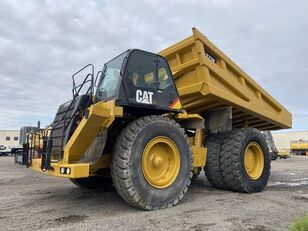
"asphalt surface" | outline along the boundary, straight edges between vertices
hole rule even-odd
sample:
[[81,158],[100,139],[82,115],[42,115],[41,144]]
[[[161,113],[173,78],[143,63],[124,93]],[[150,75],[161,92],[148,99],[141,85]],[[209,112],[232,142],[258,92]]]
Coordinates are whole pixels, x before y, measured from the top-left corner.
[[211,187],[202,173],[191,185],[189,190],[179,205],[168,209],[149,212],[141,211],[131,207],[118,196],[116,192],[88,191],[80,189],[72,184],[69,180],[47,176],[18,165],[13,165],[13,157],[0,157],[0,230],[36,230],[40,229],[57,230],[287,230],[295,218],[308,213],[308,157],[302,156],[284,160],[277,160],[272,163],[272,172],[268,186],[264,192],[253,194],[247,194],[218,190]]

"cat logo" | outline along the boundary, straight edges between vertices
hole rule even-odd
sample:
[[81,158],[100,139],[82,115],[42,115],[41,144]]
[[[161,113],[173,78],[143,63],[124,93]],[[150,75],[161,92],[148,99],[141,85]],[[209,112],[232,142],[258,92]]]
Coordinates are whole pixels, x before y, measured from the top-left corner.
[[152,104],[152,100],[153,92],[148,91],[144,91],[138,90],[136,92],[136,99],[137,103],[150,104]]

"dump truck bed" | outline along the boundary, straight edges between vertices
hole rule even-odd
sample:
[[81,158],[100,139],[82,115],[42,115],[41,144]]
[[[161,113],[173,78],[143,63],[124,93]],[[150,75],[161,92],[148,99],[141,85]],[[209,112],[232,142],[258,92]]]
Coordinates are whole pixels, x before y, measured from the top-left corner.
[[233,128],[252,127],[262,130],[275,130],[285,128],[290,128],[292,125],[292,116],[285,108],[272,97],[239,67],[202,34],[197,29],[193,28],[193,35],[160,52],[160,54],[166,58],[169,64],[175,80],[183,107],[190,113],[195,113],[202,114],[206,112],[225,108],[232,107],[232,121]]

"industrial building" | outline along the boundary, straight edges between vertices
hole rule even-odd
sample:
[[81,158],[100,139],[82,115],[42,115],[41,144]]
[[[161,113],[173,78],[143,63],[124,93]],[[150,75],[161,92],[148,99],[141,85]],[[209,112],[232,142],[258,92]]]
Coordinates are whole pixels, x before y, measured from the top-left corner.
[[281,151],[289,151],[291,142],[297,141],[300,140],[308,140],[308,131],[301,131],[297,132],[290,132],[278,133],[274,133],[272,134],[276,145],[277,149]]
[[39,131],[40,122],[38,122],[38,127],[30,126],[24,126],[19,130],[0,130],[0,149],[11,149],[12,147],[16,147],[20,146],[25,143],[26,143],[26,137],[27,133],[31,132],[35,132]]
[[20,131],[18,130],[0,130],[0,146],[3,146],[7,148],[7,149],[13,147],[19,146],[19,141]]

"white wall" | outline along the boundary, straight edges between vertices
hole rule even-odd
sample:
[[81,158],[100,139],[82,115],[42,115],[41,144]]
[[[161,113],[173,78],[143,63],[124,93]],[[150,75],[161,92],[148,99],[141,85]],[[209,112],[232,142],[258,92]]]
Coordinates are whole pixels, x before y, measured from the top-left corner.
[[293,141],[300,140],[298,139],[308,140],[308,131],[303,131],[305,132],[295,132],[277,133],[272,133],[276,146],[278,150],[283,150],[290,149],[290,142]]
[[[7,147],[8,148],[15,146],[19,146],[19,130],[0,130],[0,145],[3,145]],[[10,140],[6,140],[6,137],[9,137]],[[17,137],[17,140],[14,140],[15,137]]]

